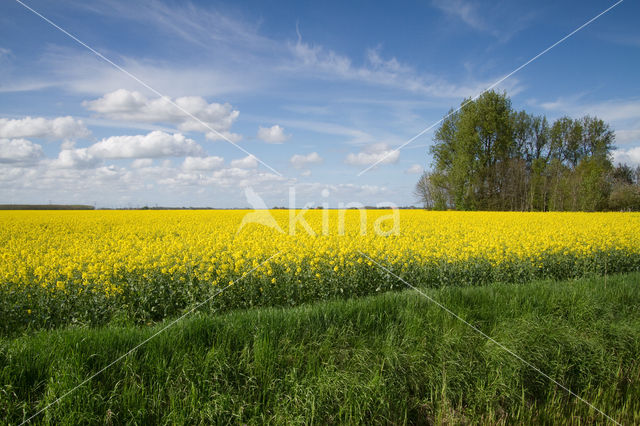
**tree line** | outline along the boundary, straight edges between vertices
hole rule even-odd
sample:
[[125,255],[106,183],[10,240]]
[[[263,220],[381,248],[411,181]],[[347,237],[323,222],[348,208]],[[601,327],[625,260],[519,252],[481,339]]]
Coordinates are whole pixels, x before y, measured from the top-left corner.
[[633,169],[626,165],[613,166],[612,159],[615,135],[608,124],[596,117],[587,116],[577,119],[562,117],[550,124],[545,116],[514,110],[506,93],[487,91],[474,100],[468,99],[463,102],[460,109],[449,112],[434,135],[434,143],[430,149],[433,161],[431,170],[426,171],[418,181],[415,192],[426,208],[468,210],[556,211],[640,210],[640,167]]

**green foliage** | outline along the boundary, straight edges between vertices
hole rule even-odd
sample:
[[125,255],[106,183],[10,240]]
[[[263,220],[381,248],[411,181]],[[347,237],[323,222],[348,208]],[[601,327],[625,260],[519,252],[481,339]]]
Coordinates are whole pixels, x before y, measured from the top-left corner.
[[[34,424],[341,424],[605,424],[606,418],[413,290],[348,300],[326,302],[292,308],[253,309],[218,315],[196,313],[173,326],[71,393],[33,420]],[[561,282],[545,281],[523,285],[493,284],[482,287],[447,287],[422,291],[624,425],[640,423],[640,383],[638,357],[640,350],[640,274],[635,274]],[[165,324],[148,327],[112,324],[98,329],[74,328],[34,333],[17,338],[0,340],[0,423],[17,425],[159,331]]]
[[506,95],[489,90],[474,100],[466,99],[458,112],[451,111],[434,134],[434,144],[431,149],[434,167],[420,178],[415,192],[427,208],[469,210],[556,211],[590,211],[632,209],[640,208],[635,195],[640,192],[640,182],[627,182],[628,188],[617,184],[620,173],[627,173],[614,168],[610,160],[615,135],[607,123],[595,117],[586,116],[580,119],[561,117],[550,125],[544,116],[535,116],[523,111],[515,111]]
[[612,171],[612,188],[609,200],[609,205],[612,210],[623,211],[640,211],[640,165],[635,170],[626,165],[619,165]]

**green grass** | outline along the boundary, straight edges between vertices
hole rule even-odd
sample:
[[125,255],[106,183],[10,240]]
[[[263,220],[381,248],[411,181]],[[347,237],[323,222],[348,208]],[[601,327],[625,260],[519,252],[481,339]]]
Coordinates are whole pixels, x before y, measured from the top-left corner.
[[[605,418],[412,290],[287,308],[264,308],[220,314],[200,313],[187,317],[38,416],[33,422],[49,424],[149,424],[376,423],[380,424],[503,423],[591,424],[605,422]],[[496,284],[480,287],[446,287],[425,292],[620,422],[631,425],[640,421],[640,272],[623,275],[560,282],[536,281],[524,285]],[[0,340],[0,423],[18,424],[163,327],[163,323],[148,327],[115,322],[100,328],[70,328],[36,332]]]

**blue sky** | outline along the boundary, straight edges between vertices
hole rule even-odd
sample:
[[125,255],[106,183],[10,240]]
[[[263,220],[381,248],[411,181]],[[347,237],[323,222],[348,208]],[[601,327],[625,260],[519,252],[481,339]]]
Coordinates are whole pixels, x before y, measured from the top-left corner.
[[[610,6],[612,1],[558,2],[475,2],[470,0],[397,2],[274,2],[48,1],[32,0],[24,2],[168,98],[170,102],[106,62],[18,3],[8,0],[0,4],[0,203],[87,203],[110,208],[148,205],[234,207],[248,206],[243,189],[249,185],[271,206],[289,204],[289,187],[295,187],[297,205],[327,202],[334,208],[339,202],[417,204],[412,192],[421,171],[429,166],[428,150],[434,132],[429,131],[399,151],[392,150],[428,127],[467,97],[474,96]],[[497,86],[511,96],[514,107],[550,117],[596,115],[611,123],[617,134],[615,161],[640,164],[640,87],[637,76],[640,63],[640,4],[627,0]],[[379,159],[385,160],[358,177],[358,173]]]

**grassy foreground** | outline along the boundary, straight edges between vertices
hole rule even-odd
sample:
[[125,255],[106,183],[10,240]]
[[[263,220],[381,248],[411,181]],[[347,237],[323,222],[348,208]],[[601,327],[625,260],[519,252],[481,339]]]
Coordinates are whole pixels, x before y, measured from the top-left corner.
[[[199,313],[184,319],[38,416],[33,423],[60,424],[329,423],[574,423],[603,423],[605,418],[415,292],[406,291],[348,300],[338,300],[286,309],[265,308],[215,315]],[[561,282],[539,281],[524,285],[498,284],[481,287],[429,289],[425,292],[623,424],[640,423],[640,273],[621,275]],[[72,328],[41,332],[0,340],[0,423],[18,424],[157,331],[164,325],[145,327],[114,323],[100,328]]]

